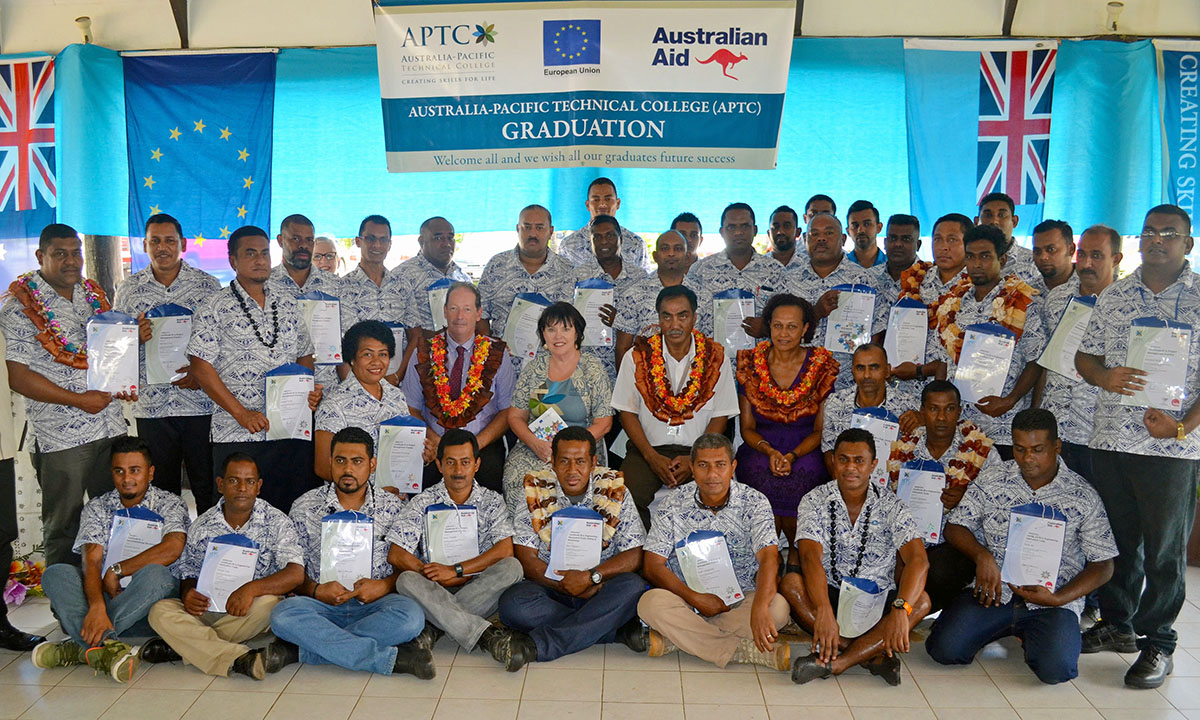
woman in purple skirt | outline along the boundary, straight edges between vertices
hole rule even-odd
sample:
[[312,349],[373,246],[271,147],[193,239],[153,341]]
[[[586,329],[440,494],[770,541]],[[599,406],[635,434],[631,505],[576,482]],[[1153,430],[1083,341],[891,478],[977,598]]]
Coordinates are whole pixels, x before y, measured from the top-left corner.
[[742,444],[737,453],[737,480],[764,493],[770,501],[778,529],[784,532],[790,547],[785,567],[792,572],[799,561],[795,548],[796,516],[799,501],[806,493],[829,479],[820,450],[821,428],[815,426],[815,419],[822,404],[831,391],[838,374],[839,364],[825,348],[809,346],[817,323],[812,306],[801,298],[786,293],[772,296],[762,313],[770,337],[751,350],[738,351],[737,376],[740,410]]

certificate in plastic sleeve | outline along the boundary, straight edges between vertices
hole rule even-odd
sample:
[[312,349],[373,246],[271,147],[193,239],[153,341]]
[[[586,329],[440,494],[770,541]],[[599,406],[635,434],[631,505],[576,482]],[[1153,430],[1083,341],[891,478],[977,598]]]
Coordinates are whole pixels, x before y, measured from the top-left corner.
[[185,350],[191,336],[193,312],[189,309],[173,303],[168,303],[148,310],[145,315],[151,326],[151,339],[143,344],[143,351],[147,385],[169,384],[183,378],[185,374],[176,370],[191,364]]
[[225,613],[227,599],[236,590],[254,579],[255,571],[261,548],[259,544],[240,534],[233,533],[218,536],[209,541],[197,580],[196,591],[209,598],[209,611]]
[[715,336],[718,342],[728,350],[750,349],[753,345],[753,341],[744,330],[742,325],[744,320],[755,316],[755,295],[749,291],[735,288],[713,294],[713,324]]
[[1186,398],[1186,381],[1193,328],[1189,324],[1149,317],[1133,319],[1129,332],[1125,366],[1142,370],[1147,373],[1143,379],[1146,383],[1145,388],[1136,392],[1133,396],[1121,396],[1121,404],[1126,405],[1174,411],[1183,411]]
[[433,330],[443,330],[447,324],[445,318],[445,306],[449,288],[454,281],[448,277],[442,277],[427,287],[426,291],[433,324]]
[[421,492],[424,466],[422,455],[427,431],[426,425],[418,418],[402,414],[380,423],[375,482],[376,486],[397,487],[401,493],[414,494]]
[[928,545],[936,545],[942,541],[944,507],[941,500],[941,495],[946,486],[946,476],[944,467],[940,462],[929,460],[913,460],[903,464],[900,469],[896,491],[897,496],[908,508],[915,521],[924,542]]
[[890,310],[884,343],[884,347],[887,354],[888,362],[894,367],[907,362],[918,364],[924,364],[928,330],[928,308],[924,303],[912,298],[905,298],[896,302]]
[[437,503],[426,507],[424,519],[425,541],[427,561],[447,565],[453,565],[477,557],[480,553],[478,537],[478,511],[474,505],[456,505],[448,503]]
[[1053,507],[1036,503],[1030,503],[1011,508],[1004,560],[1001,568],[1002,582],[1020,586],[1041,585],[1053,592],[1056,588],[1064,545],[1067,519],[1062,513]]
[[963,403],[975,403],[987,396],[998,396],[1002,394],[1016,344],[1015,334],[1002,326],[992,323],[982,323],[968,326],[965,330],[965,335],[953,382],[961,394]]
[[[102,568],[106,569],[114,564],[127,560],[162,542],[164,518],[158,513],[139,505],[131,508],[121,508],[115,511],[110,524],[109,538],[106,547]],[[133,578],[129,575],[120,578],[120,585],[125,588]]]
[[268,372],[264,377],[265,389],[266,415],[269,425],[266,434],[266,440],[283,440],[292,439],[311,440],[313,416],[308,398],[315,388],[314,371],[295,363],[288,363]]
[[899,432],[899,421],[897,417],[885,409],[880,407],[855,408],[851,416],[851,428],[862,428],[868,430],[874,438],[877,462],[870,479],[880,487],[887,487],[887,475],[886,464],[891,452],[891,444],[897,439]]
[[604,522],[599,513],[588,507],[573,506],[556,511],[550,520],[552,529],[551,534],[550,557],[545,574],[547,578],[557,581],[562,579],[561,572],[565,570],[589,570],[599,565],[601,556]]
[[879,622],[886,606],[887,593],[873,581],[863,578],[847,577],[842,580],[839,589],[839,599],[836,618],[841,637],[854,638],[867,632]]
[[710,530],[693,532],[675,545],[675,552],[683,577],[689,588],[698,593],[716,595],[729,607],[745,598],[733,568],[726,538],[722,532]]
[[615,306],[615,292],[613,284],[601,279],[590,279],[576,283],[573,304],[585,320],[585,329],[582,345],[596,347],[612,347],[614,343],[614,333],[613,328],[603,323],[600,316],[600,308],[606,305]]
[[1083,381],[1075,368],[1075,356],[1095,306],[1096,298],[1092,296],[1072,297],[1037,363],[1047,369],[1076,381]]
[[406,328],[402,323],[389,321],[384,321],[384,325],[386,325],[392,333],[395,343],[395,351],[388,364],[387,375],[393,375],[399,370],[403,357],[406,339]]
[[553,303],[541,293],[520,293],[514,298],[504,330],[503,339],[513,356],[531,360],[535,355],[540,343],[537,333],[537,323],[542,312]]
[[851,353],[859,346],[870,342],[876,292],[871,286],[859,284],[841,284],[833,288],[838,294],[838,305],[830,314],[827,319],[824,347],[832,352]]
[[337,365],[343,362],[341,345],[342,335],[340,305],[338,298],[320,291],[311,291],[297,297],[305,324],[311,338],[314,349],[314,362],[318,365]]
[[130,315],[114,311],[93,315],[86,323],[87,351],[87,361],[86,380],[88,389],[112,393],[137,393],[139,380],[139,338],[138,321]]
[[338,582],[348,590],[352,590],[357,580],[372,577],[374,529],[372,516],[356,511],[340,511],[323,517],[321,523],[320,563],[318,583]]

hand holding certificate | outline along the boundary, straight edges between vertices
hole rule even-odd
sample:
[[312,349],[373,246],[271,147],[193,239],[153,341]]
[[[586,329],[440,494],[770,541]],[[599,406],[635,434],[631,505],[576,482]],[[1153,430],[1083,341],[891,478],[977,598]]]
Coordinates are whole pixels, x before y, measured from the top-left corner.
[[313,415],[309,405],[309,394],[315,390],[315,382],[312,370],[295,363],[288,363],[266,373],[264,380],[266,386],[265,395],[265,414],[269,423],[266,440],[300,439],[311,440]]
[[[114,564],[127,560],[161,543],[162,539],[164,519],[161,515],[139,505],[131,508],[121,508],[115,512],[111,522],[109,536],[101,570],[105,570]],[[120,579],[120,585],[125,588],[133,576],[125,576]]]
[[1145,371],[1145,387],[1134,392],[1132,396],[1121,395],[1121,404],[1175,411],[1183,410],[1186,397],[1186,382],[1193,329],[1189,324],[1149,317],[1133,319],[1129,332],[1125,366]]
[[726,540],[723,534],[717,531],[695,531],[676,544],[675,551],[683,577],[689,588],[698,593],[716,595],[729,607],[745,598],[734,571]]
[[135,318],[120,312],[110,311],[95,315],[86,322],[86,333],[88,349],[86,378],[88,389],[118,394],[136,395],[139,381],[139,362],[138,324]]
[[1011,508],[1008,534],[1001,574],[1001,581],[1018,586],[1041,585],[1053,593],[1056,589],[1064,544],[1067,520],[1062,513],[1051,507],[1033,503]]
[[600,564],[604,521],[598,513],[588,507],[573,506],[556,511],[551,519],[552,529],[550,548],[550,557],[545,574],[547,578],[557,581],[562,580],[561,570],[588,570]]
[[544,309],[552,304],[549,299],[538,293],[520,293],[514,299],[504,328],[503,339],[514,358],[531,359],[535,356],[540,343],[537,333],[537,322]]
[[322,584],[337,581],[348,590],[352,590],[359,579],[372,577],[373,549],[373,519],[364,513],[353,511],[342,511],[326,515],[321,522],[321,540],[320,567],[318,583]]
[[828,317],[824,342],[824,347],[832,352],[851,353],[860,345],[870,342],[876,291],[869,286],[858,284],[844,284],[833,287],[838,291],[838,305]]
[[943,518],[944,507],[941,500],[941,495],[946,486],[946,476],[944,468],[941,463],[930,460],[913,460],[903,464],[900,471],[896,492],[897,496],[909,509],[924,540],[927,545],[936,545],[942,541]]
[[337,365],[343,362],[341,351],[342,330],[341,326],[340,303],[336,297],[320,291],[312,291],[298,296],[302,316],[311,338],[314,349],[314,362],[319,365]]
[[143,345],[146,374],[146,382],[151,385],[172,383],[184,377],[184,373],[178,372],[179,368],[188,366],[190,362],[186,353],[186,347],[191,335],[193,314],[190,309],[171,303],[153,308],[144,314],[151,325],[151,338]]
[[861,578],[847,577],[842,580],[839,590],[839,599],[836,616],[840,636],[848,638],[855,638],[865,633],[877,624],[882,617],[887,601],[887,593],[871,580]]
[[963,403],[975,403],[986,397],[1002,395],[1016,345],[1015,334],[995,323],[982,323],[968,326],[965,330],[965,335],[953,382],[960,391]]
[[1075,368],[1074,359],[1095,306],[1096,297],[1074,297],[1069,302],[1045,349],[1038,361],[1039,365],[1059,374],[1077,381],[1083,381]]
[[197,580],[196,591],[209,599],[209,611],[222,613],[226,612],[226,605],[229,595],[253,579],[261,546],[241,534],[227,534],[213,538],[208,545]]
[[538,438],[547,442],[552,442],[554,437],[558,432],[567,427],[567,425],[561,416],[553,406],[548,406],[546,410],[534,421],[529,426],[530,431]]
[[731,350],[749,349],[753,347],[753,341],[744,330],[743,323],[747,318],[754,317],[755,313],[754,293],[739,289],[732,289],[713,294],[713,319],[714,335],[718,343]]
[[887,485],[886,459],[890,456],[891,448],[891,443],[897,439],[900,427],[898,418],[887,410],[879,407],[870,407],[855,409],[851,416],[851,427],[867,429],[871,433],[875,440],[877,462],[871,476],[872,481],[882,487]]
[[602,347],[612,347],[614,342],[614,329],[603,322],[601,316],[601,308],[614,305],[615,292],[612,283],[599,279],[591,279],[576,283],[573,304],[586,321],[583,342],[583,346]]
[[425,511],[425,544],[427,551],[427,561],[447,565],[452,565],[477,557],[480,553],[478,538],[478,512],[475,506],[438,503],[427,507]]

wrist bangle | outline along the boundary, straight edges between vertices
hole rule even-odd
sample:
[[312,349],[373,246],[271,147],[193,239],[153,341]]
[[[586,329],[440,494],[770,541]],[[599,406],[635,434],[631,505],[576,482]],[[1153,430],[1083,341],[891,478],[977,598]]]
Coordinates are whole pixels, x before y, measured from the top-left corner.
[[755,447],[756,449],[760,449],[763,444],[767,444],[769,445],[765,439],[761,439],[756,443]]

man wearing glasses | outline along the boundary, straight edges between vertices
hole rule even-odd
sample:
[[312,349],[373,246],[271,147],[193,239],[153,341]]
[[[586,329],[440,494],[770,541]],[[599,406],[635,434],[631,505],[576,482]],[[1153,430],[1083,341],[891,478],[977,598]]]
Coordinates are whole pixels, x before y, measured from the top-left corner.
[[361,259],[357,267],[341,279],[341,305],[342,327],[349,328],[357,322],[370,319],[388,322],[399,322],[403,321],[402,290],[398,273],[388,271],[384,264],[392,244],[392,232],[389,220],[381,215],[369,215],[361,223],[355,242],[361,253]]
[[[1184,604],[1186,546],[1197,504],[1197,462],[1200,457],[1200,403],[1195,402],[1200,377],[1200,285],[1186,257],[1193,247],[1189,215],[1177,205],[1157,205],[1146,214],[1140,239],[1141,267],[1112,284],[1099,296],[1075,358],[1076,367],[1085,381],[1098,387],[1091,438],[1093,481],[1109,515],[1118,550],[1112,579],[1099,590],[1102,621],[1083,634],[1082,653],[1110,651],[1141,654],[1125,674],[1125,685],[1137,688],[1159,688],[1170,673],[1178,635],[1172,626]],[[1147,347],[1162,360],[1152,365]],[[1146,356],[1144,363],[1130,362],[1130,357]]]

